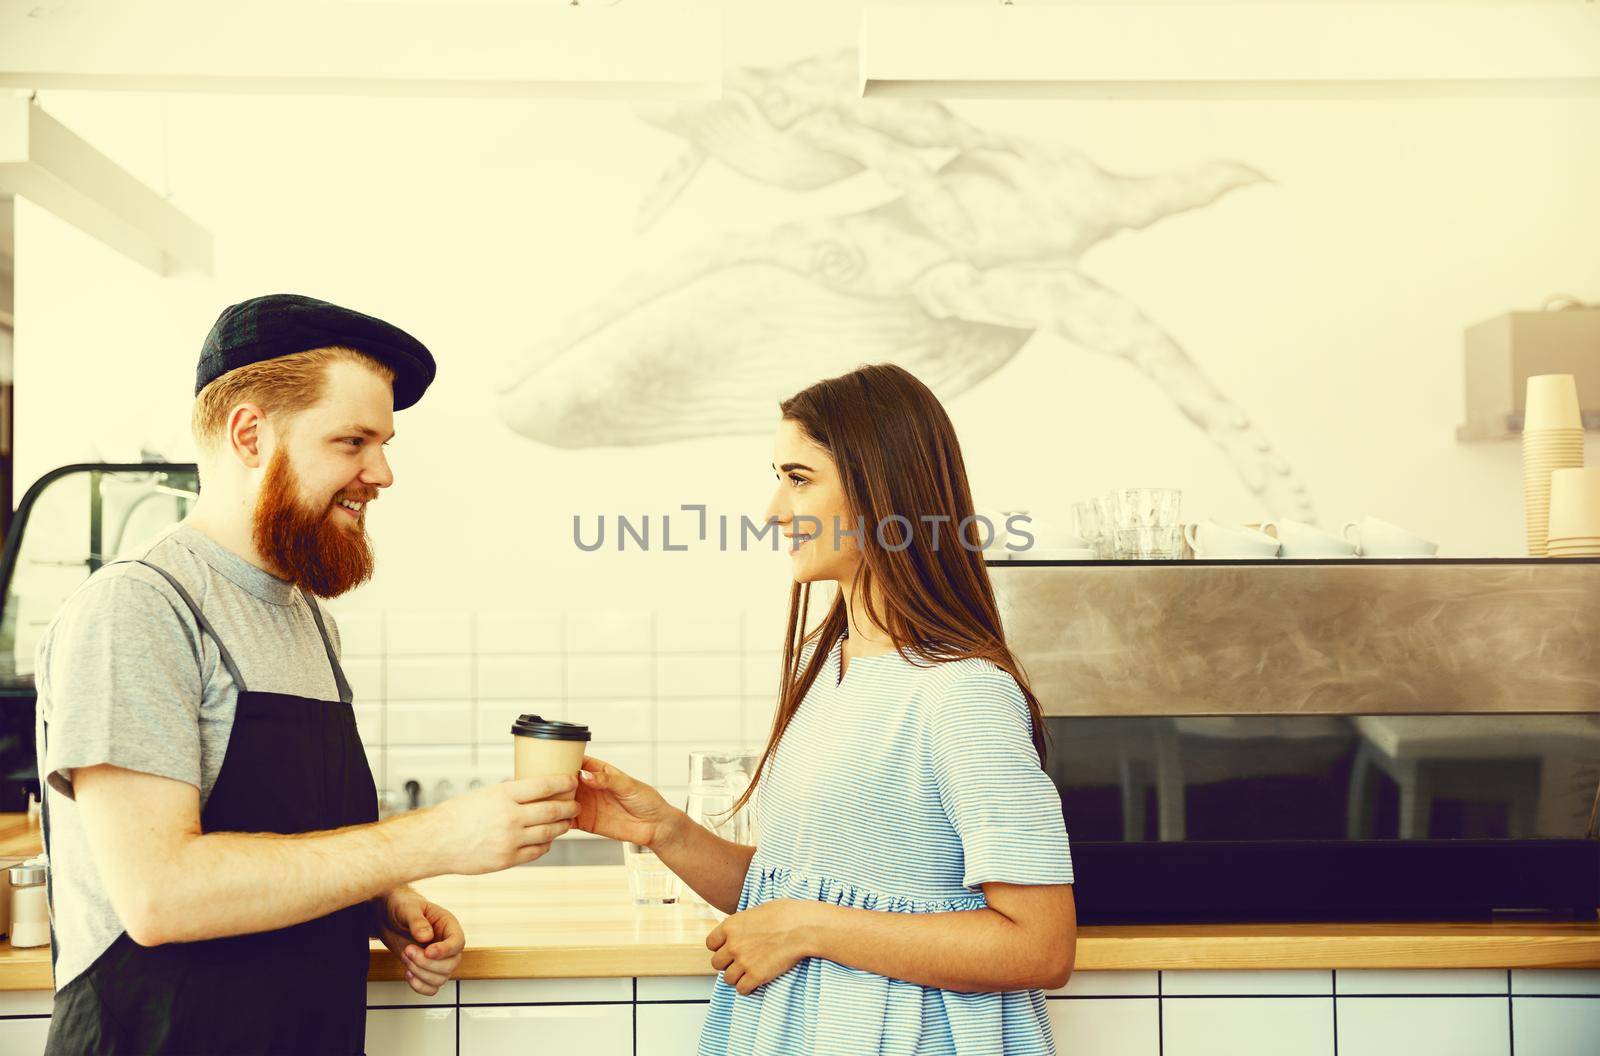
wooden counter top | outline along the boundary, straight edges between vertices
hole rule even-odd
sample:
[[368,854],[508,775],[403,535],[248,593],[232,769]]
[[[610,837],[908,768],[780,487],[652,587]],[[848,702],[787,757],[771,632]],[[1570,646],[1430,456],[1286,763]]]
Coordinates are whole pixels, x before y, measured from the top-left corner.
[[[704,938],[718,917],[686,906],[634,908],[629,901],[624,867],[534,867],[475,877],[444,876],[415,885],[459,917],[469,939],[460,978],[560,978],[711,974]],[[1600,922],[1353,923],[1085,926],[1079,932],[1075,970],[1358,968],[1600,968]],[[51,985],[48,949],[16,950],[0,944],[0,990],[48,989]],[[374,945],[372,979],[401,979],[403,972],[385,949]]]
[[0,858],[25,858],[37,856],[42,852],[42,832],[37,828],[29,828],[26,813],[0,813]]

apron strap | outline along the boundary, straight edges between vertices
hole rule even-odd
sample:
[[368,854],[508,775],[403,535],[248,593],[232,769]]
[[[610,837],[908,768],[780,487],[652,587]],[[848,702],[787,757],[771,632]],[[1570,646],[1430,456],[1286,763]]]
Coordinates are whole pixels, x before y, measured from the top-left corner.
[[301,595],[308,605],[322,640],[335,680],[341,702],[350,705],[353,701],[353,692],[342,670],[340,663],[333,647],[318,605],[315,600],[302,590]]
[[189,608],[202,632],[210,635],[217,646],[221,660],[240,693],[246,692],[247,687],[232,657],[224,643],[191,595],[181,583],[165,569],[146,561],[135,559],[128,563],[137,563],[149,568],[160,574],[173,588]]
[[[55,870],[50,860],[50,814],[49,807],[50,791],[47,772],[40,775],[40,800],[43,850],[47,863],[46,881],[47,921],[49,925],[52,989],[56,978],[59,947],[54,927],[53,889]],[[48,722],[40,722],[44,750],[41,757],[48,766]]]

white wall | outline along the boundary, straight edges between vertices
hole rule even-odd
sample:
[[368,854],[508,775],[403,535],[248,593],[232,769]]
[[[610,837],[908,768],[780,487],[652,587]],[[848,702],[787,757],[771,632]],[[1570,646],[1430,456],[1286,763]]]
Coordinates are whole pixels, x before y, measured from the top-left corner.
[[[740,435],[630,448],[560,450],[521,439],[494,416],[493,382],[581,306],[721,232],[763,231],[789,219],[841,217],[897,196],[889,181],[872,170],[812,192],[766,186],[711,159],[656,227],[635,236],[634,214],[685,145],[623,104],[152,96],[43,91],[47,110],[171,197],[217,236],[216,277],[157,279],[33,206],[18,207],[17,462],[20,485],[66,461],[134,455],[142,445],[184,459],[193,365],[203,334],[224,304],[270,290],[304,291],[390,318],[427,341],[441,362],[440,380],[420,406],[401,415],[393,455],[399,482],[371,512],[381,571],[344,609],[496,611],[770,605],[784,589],[786,558],[766,553],[580,554],[570,542],[572,514],[660,513],[694,501],[734,515],[759,512],[770,491],[768,436]],[[1453,556],[1521,552],[1520,469],[1516,444],[1459,445],[1462,327],[1560,292],[1600,299],[1600,100],[1555,101],[1147,103],[1037,102],[951,104],[972,125],[1049,145],[1127,175],[1173,172],[1219,158],[1253,165],[1273,180],[1089,246],[1080,259],[1048,262],[1111,287],[1170,332],[1215,384],[1251,416],[1306,482],[1322,522],[1336,525],[1370,512],[1435,536]],[[984,381],[950,402],[980,503],[1063,517],[1073,500],[1114,485],[1183,487],[1186,515],[1254,520],[1269,512],[1214,446],[1129,364],[1042,332]],[[856,4],[741,3],[728,5],[730,65],[784,63],[852,45]],[[819,346],[815,376],[837,369]],[[936,167],[950,151],[913,151]]]

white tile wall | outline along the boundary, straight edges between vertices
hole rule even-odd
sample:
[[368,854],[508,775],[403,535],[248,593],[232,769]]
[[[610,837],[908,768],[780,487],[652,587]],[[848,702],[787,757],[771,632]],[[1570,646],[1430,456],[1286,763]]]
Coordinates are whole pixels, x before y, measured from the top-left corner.
[[477,657],[477,696],[481,699],[560,698],[564,695],[564,664],[560,656],[481,656]]
[[479,655],[512,654],[560,654],[564,652],[564,616],[560,613],[487,612],[478,614],[476,624],[476,644]]
[[[1334,1001],[1330,998],[1304,997],[1199,997],[1161,1000],[1163,1056],[1333,1056],[1333,1029]],[[1167,989],[1163,972],[1163,993]]]
[[654,696],[651,656],[645,655],[591,656],[573,654],[566,659],[566,693],[573,699]]
[[707,1003],[696,1002],[691,1004],[640,1004],[636,1010],[637,1037],[633,1056],[695,1056],[699,1050],[699,1038],[708,1010]]
[[614,611],[569,612],[566,623],[566,652],[571,653],[649,653],[654,645],[654,618],[650,611]]
[[1592,1056],[1600,1045],[1600,1000],[1590,997],[1521,997],[1512,999],[1512,1019],[1516,1053],[1520,1056]]
[[1098,971],[1074,972],[1064,988],[1047,992],[1048,997],[1156,996],[1158,992],[1158,972],[1153,971]]
[[352,658],[381,656],[383,651],[383,614],[379,612],[354,612],[347,614],[335,614],[335,621],[340,641],[341,659],[347,662]]
[[429,700],[470,699],[474,696],[472,679],[473,667],[471,660],[465,657],[420,657],[391,654],[387,658],[385,677],[385,700]]
[[1161,973],[1161,992],[1163,996],[1190,995],[1224,995],[1246,993],[1254,995],[1320,995],[1333,993],[1331,970],[1248,971],[1244,970],[1168,970]]
[[[1423,999],[1372,997],[1346,997],[1341,995],[1336,1006],[1339,1056],[1390,1056],[1399,1052],[1412,1056],[1509,1056],[1511,1044],[1510,1003],[1503,997],[1438,997]],[[1543,1053],[1543,1048],[1525,1051]]]
[[458,1011],[455,1007],[434,1008],[407,1008],[368,1009],[366,1024],[366,1051],[391,1056],[456,1056],[457,1018]]
[[662,699],[656,702],[655,732],[657,741],[692,745],[699,747],[740,737],[742,718],[741,700],[737,697]]
[[699,976],[675,977],[638,977],[636,999],[641,1002],[652,1001],[679,1001],[686,1000],[709,1001],[715,984],[716,976],[708,974]]
[[1540,970],[1514,969],[1511,973],[1511,989],[1513,994],[1570,995],[1600,996],[1600,970]]
[[727,610],[664,610],[657,613],[655,629],[655,650],[662,653],[740,653],[743,642],[743,621],[739,612]]
[[387,704],[385,717],[386,743],[389,747],[471,745],[474,737],[473,710],[470,700],[455,699],[443,702],[421,702],[395,701]]
[[1156,1056],[1160,1051],[1160,1006],[1156,998],[1113,998],[1086,1000],[1051,1000],[1046,1004],[1057,1053],[1064,1054],[1092,1054],[1096,1056]]
[[657,660],[656,689],[660,697],[692,697],[723,696],[738,698],[741,694],[742,663],[738,655],[681,655],[659,654]]
[[1462,969],[1434,971],[1428,970],[1340,969],[1334,973],[1336,992],[1342,997],[1347,995],[1420,994],[1491,994],[1503,996],[1508,993],[1507,971],[1503,969],[1468,970]]
[[476,1056],[525,1056],[534,1051],[550,1053],[582,1053],[586,1056],[633,1056],[633,1009],[626,1005],[548,1005],[512,1007],[462,1007],[458,1051]]
[[665,781],[675,799],[682,799],[686,754],[692,748],[760,747],[766,741],[774,709],[783,609],[768,614],[690,608],[556,612],[334,612],[344,639],[344,666],[357,698],[357,720],[378,784],[391,789],[408,778],[510,772],[510,726],[518,714],[531,713],[588,724],[597,735],[589,750],[646,781]]
[[385,614],[385,651],[391,655],[470,655],[473,651],[473,614],[463,612],[443,613],[389,612]]
[[389,1006],[394,1005],[417,1006],[452,1006],[457,1003],[457,982],[452,980],[446,983],[436,995],[428,996],[419,994],[404,981],[379,981],[369,982],[367,988],[367,1006]]
[[481,1004],[524,1003],[632,1002],[633,998],[633,979],[623,978],[461,980],[460,985],[460,1000],[463,1005]]

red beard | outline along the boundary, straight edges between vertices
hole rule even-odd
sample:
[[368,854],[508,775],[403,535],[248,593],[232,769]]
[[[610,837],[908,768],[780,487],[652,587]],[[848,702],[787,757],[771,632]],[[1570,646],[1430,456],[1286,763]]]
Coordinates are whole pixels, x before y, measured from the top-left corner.
[[[346,516],[333,511],[332,505],[312,506],[303,501],[300,483],[288,461],[282,446],[271,456],[253,518],[253,540],[259,554],[273,565],[279,575],[320,598],[336,598],[371,578],[374,560],[364,526],[348,527],[333,523],[333,518]],[[374,494],[340,494],[334,498],[368,501]]]

